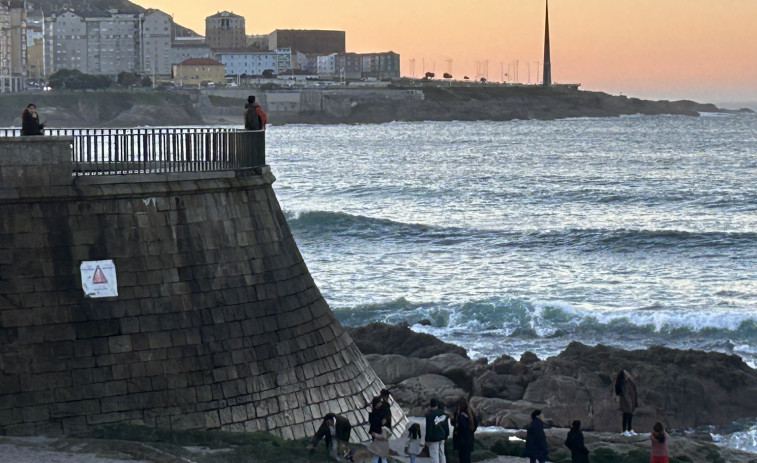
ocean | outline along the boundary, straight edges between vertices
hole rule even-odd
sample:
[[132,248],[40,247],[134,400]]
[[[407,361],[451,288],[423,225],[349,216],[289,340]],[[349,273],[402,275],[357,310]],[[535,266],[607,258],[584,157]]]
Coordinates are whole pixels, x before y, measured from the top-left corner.
[[[267,160],[277,180],[273,186],[309,270],[340,322],[353,327],[371,322],[408,323],[414,331],[429,333],[467,349],[470,357],[519,356],[528,350],[543,358],[559,354],[571,341],[639,350],[654,345],[737,354],[753,368],[757,363],[757,114],[710,114],[699,117],[642,115],[611,118],[581,118],[551,121],[389,123],[368,125],[287,125],[270,127],[267,133]],[[753,428],[750,443],[736,445],[757,451]]]
[[409,323],[413,328],[466,348],[471,357],[519,356],[529,350],[543,358],[558,354],[571,340],[638,350],[654,344],[738,354],[754,368],[757,361],[757,114],[718,114],[699,117],[669,116],[638,116],[549,121],[392,123],[373,125],[288,125],[271,127],[267,134],[267,159],[277,179],[273,186],[312,276],[341,323],[352,327],[374,321]]

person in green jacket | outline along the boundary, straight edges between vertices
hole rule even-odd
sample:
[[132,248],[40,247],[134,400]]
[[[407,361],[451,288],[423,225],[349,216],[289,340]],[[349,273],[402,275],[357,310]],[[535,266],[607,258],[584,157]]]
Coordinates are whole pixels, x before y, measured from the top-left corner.
[[429,404],[430,409],[426,416],[426,432],[425,443],[429,450],[429,455],[431,459],[432,463],[446,463],[446,457],[444,447],[445,441],[449,434],[448,418],[444,410],[444,404],[439,401],[435,398],[432,398]]

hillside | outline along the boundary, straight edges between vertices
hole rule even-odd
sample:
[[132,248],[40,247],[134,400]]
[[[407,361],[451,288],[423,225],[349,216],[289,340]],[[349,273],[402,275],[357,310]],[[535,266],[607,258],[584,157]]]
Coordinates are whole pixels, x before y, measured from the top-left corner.
[[[43,11],[46,16],[57,13],[64,9],[71,9],[78,14],[85,17],[105,17],[109,16],[108,10],[115,9],[122,13],[144,13],[147,9],[128,0],[34,0],[26,3],[34,9]],[[174,24],[174,32],[175,36],[189,36],[198,35],[197,33],[189,29],[178,24]]]

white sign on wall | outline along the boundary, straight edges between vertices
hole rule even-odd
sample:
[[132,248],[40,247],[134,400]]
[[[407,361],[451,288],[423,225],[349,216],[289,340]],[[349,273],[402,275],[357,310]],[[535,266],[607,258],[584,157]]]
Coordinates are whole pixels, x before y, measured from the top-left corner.
[[85,296],[93,298],[110,297],[114,297],[118,296],[116,269],[113,260],[102,260],[100,261],[83,261],[80,266],[82,285]]

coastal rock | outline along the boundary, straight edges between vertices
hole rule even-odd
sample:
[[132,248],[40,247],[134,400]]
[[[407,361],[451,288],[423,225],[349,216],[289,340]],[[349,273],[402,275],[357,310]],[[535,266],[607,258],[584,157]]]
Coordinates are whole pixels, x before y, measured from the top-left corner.
[[425,374],[420,376],[403,381],[392,388],[392,394],[396,401],[400,403],[404,408],[408,409],[408,415],[413,416],[423,416],[427,411],[430,399],[435,397],[443,402],[447,408],[453,408],[457,400],[461,397],[468,397],[468,392],[460,388],[451,380],[444,376],[433,374]]
[[382,381],[386,384],[396,384],[413,377],[416,377],[422,374],[435,374],[440,373],[440,369],[425,359],[421,359],[413,357],[407,357],[395,354],[382,355],[378,354],[365,354],[366,359]]
[[[528,423],[532,409],[541,408],[550,422],[557,426],[568,426],[571,421],[579,419],[587,430],[617,432],[620,428],[620,414],[613,390],[615,376],[622,367],[634,375],[640,404],[634,415],[634,428],[649,429],[657,420],[674,429],[685,429],[708,425],[728,425],[738,419],[757,417],[757,373],[736,356],[710,352],[684,351],[660,347],[629,351],[599,345],[592,347],[573,342],[557,357],[540,360],[532,354],[524,354],[519,361],[507,356],[500,357],[488,364],[473,361],[454,350],[422,358],[407,354],[426,355],[430,352],[447,349],[449,345],[402,327],[373,324],[369,336],[353,328],[353,336],[361,347],[366,346],[373,352],[368,358],[381,379],[389,386],[398,402],[412,413],[422,413],[430,396],[439,396],[450,406],[461,396],[469,397],[482,423],[518,428]],[[391,355],[377,355],[382,349]]]
[[464,348],[446,343],[431,335],[414,332],[405,326],[391,325],[380,323],[372,323],[366,326],[354,328],[347,328],[350,335],[358,346],[363,354],[395,354],[410,357],[427,358],[446,353],[454,353],[467,359],[467,353]]

